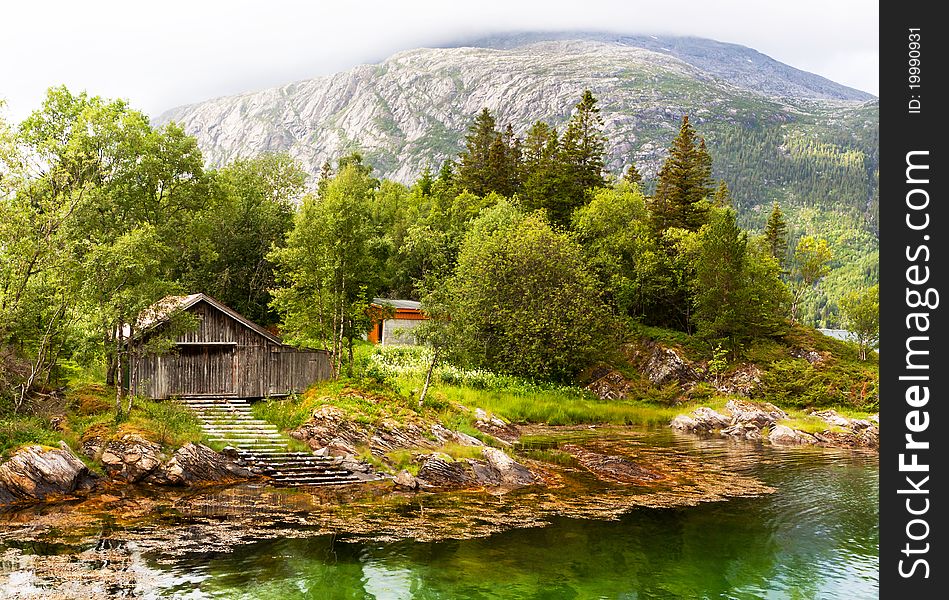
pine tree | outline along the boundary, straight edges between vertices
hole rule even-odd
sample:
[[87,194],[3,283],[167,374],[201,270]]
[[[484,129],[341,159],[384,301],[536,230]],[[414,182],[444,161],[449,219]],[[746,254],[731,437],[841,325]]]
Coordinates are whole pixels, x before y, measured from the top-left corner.
[[556,129],[541,121],[537,121],[528,131],[522,147],[521,174],[522,186],[521,200],[527,210],[545,209],[550,214],[558,215],[562,213],[569,214],[569,202],[565,199],[566,193],[562,184],[563,172],[560,155],[560,141]]
[[642,178],[641,174],[634,163],[630,163],[630,164],[623,177],[624,181],[630,184],[639,184],[642,182]]
[[727,185],[724,180],[720,180],[713,197],[713,205],[719,208],[734,208],[731,193]]
[[569,212],[584,203],[584,195],[587,190],[606,186],[604,160],[606,139],[602,132],[603,123],[595,97],[589,90],[585,90],[567,126],[561,142],[561,152],[564,169],[564,183],[567,187],[571,205],[564,219],[557,218],[566,223],[569,219]]
[[495,119],[486,107],[475,119],[466,138],[466,149],[460,153],[457,180],[459,187],[481,197],[486,196],[493,192],[510,197],[520,189],[520,140],[513,134],[513,128],[509,125],[504,128],[503,133],[497,129]]
[[682,119],[680,131],[669,149],[669,155],[659,172],[656,192],[652,201],[653,225],[656,231],[662,231],[672,226],[697,231],[708,219],[707,207],[702,201],[713,193],[711,174],[712,161],[703,139],[696,143],[696,136],[687,115]]
[[496,126],[496,120],[488,109],[484,108],[476,117],[471,125],[465,138],[465,150],[459,154],[459,162],[456,176],[456,180],[460,188],[465,189],[479,196],[487,195],[491,191],[490,182],[490,170],[492,147],[499,136]]
[[784,267],[787,259],[788,243],[788,229],[786,221],[778,203],[775,202],[768,219],[764,234],[767,246],[772,256],[777,259],[782,268]]

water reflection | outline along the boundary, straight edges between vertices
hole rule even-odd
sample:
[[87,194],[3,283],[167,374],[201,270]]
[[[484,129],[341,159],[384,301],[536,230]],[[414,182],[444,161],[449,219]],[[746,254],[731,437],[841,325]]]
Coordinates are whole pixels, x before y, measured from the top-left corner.
[[[501,497],[482,494],[362,497],[341,490],[301,493],[265,488],[233,488],[177,501],[165,510],[167,522],[175,522],[176,547],[148,548],[147,563],[131,562],[140,571],[138,590],[147,596],[175,598],[377,598],[381,599],[610,598],[787,598],[856,599],[877,597],[878,529],[878,469],[876,456],[849,451],[806,448],[783,449],[715,439],[701,440],[660,429],[579,439],[538,437],[537,444],[578,443],[607,453],[635,447],[636,459],[660,465],[669,478],[668,489],[639,489],[634,486],[593,488],[589,474],[571,473],[575,480],[589,484],[583,505],[569,506],[572,488]],[[705,480],[719,480],[726,474],[730,481],[745,478],[773,487],[774,493],[692,505],[691,499],[717,493]],[[210,523],[229,530],[235,540],[257,540],[250,543],[209,543]],[[533,502],[533,512],[547,510],[544,527],[520,527]],[[656,500],[672,494],[687,502],[677,508]],[[490,536],[499,520],[505,530]],[[569,518],[582,508],[578,514],[602,519]]]

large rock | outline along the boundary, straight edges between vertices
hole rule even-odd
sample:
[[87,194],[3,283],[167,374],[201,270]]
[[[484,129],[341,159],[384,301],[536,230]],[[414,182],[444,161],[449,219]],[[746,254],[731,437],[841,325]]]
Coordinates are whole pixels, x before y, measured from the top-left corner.
[[793,429],[787,426],[778,424],[771,427],[768,438],[771,443],[777,445],[808,445],[817,443],[818,440],[813,436],[802,431]]
[[670,383],[688,383],[697,381],[699,377],[693,367],[683,359],[676,350],[656,344],[643,369],[644,373],[653,385],[660,386]]
[[676,415],[669,425],[674,429],[691,432],[696,432],[700,428],[697,420],[691,416],[686,414]]
[[418,479],[406,470],[404,470],[395,475],[393,482],[396,487],[412,490],[418,489],[420,486]]
[[670,424],[671,428],[696,433],[709,433],[727,428],[731,423],[731,419],[710,408],[705,407],[701,407],[696,409],[689,415],[682,414],[675,417]]
[[[810,412],[811,416],[815,416],[821,419],[829,425],[838,427],[851,428],[852,420],[839,414],[832,409],[827,410]],[[868,422],[866,426],[870,426]]]
[[289,435],[305,442],[315,451],[324,451],[328,455],[345,457],[358,454],[357,448],[368,446],[373,455],[380,456],[395,450],[408,449],[433,450],[447,443],[475,446],[484,445],[481,441],[463,433],[451,430],[438,423],[430,424],[422,422],[403,422],[387,419],[375,425],[357,422],[346,416],[343,411],[333,405],[325,405],[315,410],[310,420]]
[[461,461],[456,461],[446,454],[440,453],[435,453],[422,457],[422,465],[418,473],[418,479],[434,487],[451,488],[464,487],[472,484],[475,480],[468,463]]
[[127,433],[118,438],[108,441],[102,450],[100,459],[104,468],[110,477],[132,483],[141,482],[160,466],[166,458],[162,453],[160,445],[145,439],[141,435],[133,433]]
[[754,422],[737,422],[719,432],[724,436],[742,440],[757,441],[762,440],[761,427]]
[[496,448],[488,447],[482,448],[482,454],[490,468],[498,473],[498,479],[502,486],[517,487],[529,485],[535,482],[535,477],[531,471],[526,467],[515,461],[504,452]]
[[0,504],[21,501],[39,501],[51,496],[68,495],[85,486],[89,479],[89,471],[85,465],[62,441],[59,448],[51,448],[38,445],[30,445],[19,448],[7,461],[0,464]]
[[733,423],[750,424],[756,425],[759,429],[763,427],[772,425],[778,421],[783,420],[788,418],[787,414],[779,408],[767,402],[758,403],[754,403],[742,400],[734,399],[726,403],[726,408],[732,416]]
[[169,461],[152,472],[143,481],[167,485],[188,486],[231,481],[250,478],[255,476],[250,470],[238,464],[232,459],[206,446],[199,444],[189,443],[177,450]]
[[585,387],[602,400],[615,400],[627,397],[632,389],[632,383],[620,372],[614,369],[604,369],[594,374],[594,379]]
[[474,427],[483,433],[487,434],[506,444],[511,444],[520,438],[520,430],[515,426],[495,416],[489,414],[482,409],[479,408],[475,410],[475,420]]

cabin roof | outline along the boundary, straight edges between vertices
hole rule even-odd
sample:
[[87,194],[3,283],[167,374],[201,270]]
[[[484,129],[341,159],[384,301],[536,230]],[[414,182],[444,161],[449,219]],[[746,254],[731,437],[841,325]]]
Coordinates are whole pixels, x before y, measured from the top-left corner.
[[373,298],[373,304],[378,306],[385,305],[389,305],[397,309],[421,310],[421,303],[417,301],[400,299]]
[[[202,293],[180,296],[167,296],[155,303],[140,314],[137,321],[137,328],[140,332],[153,327],[165,321],[175,312],[181,310],[187,310],[201,302],[205,302],[257,333],[278,344],[282,344],[282,340],[278,337],[215,299]],[[126,326],[126,334],[128,334],[128,326]]]

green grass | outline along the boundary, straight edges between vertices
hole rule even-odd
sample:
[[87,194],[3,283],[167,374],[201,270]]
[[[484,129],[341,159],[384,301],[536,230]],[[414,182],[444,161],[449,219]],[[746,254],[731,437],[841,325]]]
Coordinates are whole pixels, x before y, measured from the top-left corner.
[[[130,433],[136,433],[149,440],[161,444],[164,450],[171,451],[189,442],[207,442],[197,417],[182,405],[168,401],[157,401],[134,397],[131,413],[118,422],[114,408],[114,389],[100,384],[74,382],[67,386],[61,414],[5,416],[0,418],[0,454],[7,455],[13,450],[25,444],[35,443],[55,448],[63,440],[79,455],[83,436],[93,432],[108,438]],[[52,420],[59,416],[65,417],[56,428],[52,424]]]
[[779,424],[788,426],[792,429],[799,430],[809,434],[820,433],[826,431],[830,431],[842,433],[847,432],[847,429],[837,426],[832,426],[827,423],[818,417],[804,415],[794,417],[780,421]]

